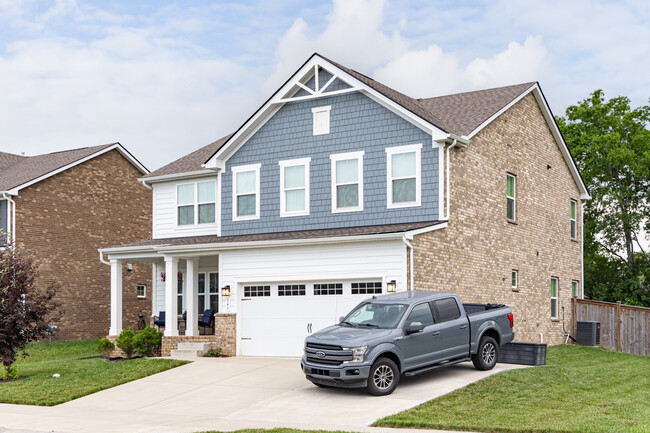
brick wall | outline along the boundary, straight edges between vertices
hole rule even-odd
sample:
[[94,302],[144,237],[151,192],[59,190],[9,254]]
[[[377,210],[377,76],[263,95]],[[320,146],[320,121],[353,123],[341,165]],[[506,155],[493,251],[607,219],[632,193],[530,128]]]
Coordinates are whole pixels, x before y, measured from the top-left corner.
[[[451,210],[448,228],[417,236],[414,240],[415,288],[458,292],[463,302],[503,303],[512,307],[515,320],[516,340],[539,342],[541,332],[546,343],[557,344],[563,342],[561,301],[565,302],[565,329],[571,329],[571,280],[581,281],[581,244],[570,237],[570,199],[578,201],[578,239],[581,239],[580,214],[580,194],[533,96],[528,95],[475,136],[467,148],[451,150]],[[515,224],[506,221],[506,176],[508,172],[517,175],[517,219]],[[552,320],[550,312],[550,277],[559,277],[558,320]],[[517,292],[511,289],[511,272],[518,269],[519,282]]]
[[[18,243],[24,243],[34,254],[40,270],[39,285],[49,278],[55,278],[62,283],[57,299],[62,302],[62,322],[56,336],[56,340],[68,340],[103,337],[107,334],[110,324],[110,267],[100,262],[97,249],[151,238],[151,192],[136,180],[143,175],[117,151],[113,150],[22,190],[16,198],[16,231]],[[151,264],[134,263],[132,272],[123,271],[123,326],[137,328],[138,314],[151,315]],[[137,298],[136,284],[147,284],[146,298]]]
[[215,335],[185,336],[163,337],[161,356],[169,356],[172,349],[177,349],[178,343],[186,342],[201,343],[211,343],[211,349],[222,348],[222,355],[231,356],[236,356],[236,314],[215,314]]

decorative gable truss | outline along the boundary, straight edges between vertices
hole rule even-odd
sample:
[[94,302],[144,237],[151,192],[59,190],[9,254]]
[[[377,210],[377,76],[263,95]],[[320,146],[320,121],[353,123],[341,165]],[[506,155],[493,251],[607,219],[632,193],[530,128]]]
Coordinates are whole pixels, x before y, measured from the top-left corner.
[[335,73],[329,71],[319,64],[315,64],[300,80],[296,81],[294,86],[284,95],[275,101],[275,103],[282,103],[315,99],[325,96],[333,96],[352,92],[359,91],[359,87],[349,84]]

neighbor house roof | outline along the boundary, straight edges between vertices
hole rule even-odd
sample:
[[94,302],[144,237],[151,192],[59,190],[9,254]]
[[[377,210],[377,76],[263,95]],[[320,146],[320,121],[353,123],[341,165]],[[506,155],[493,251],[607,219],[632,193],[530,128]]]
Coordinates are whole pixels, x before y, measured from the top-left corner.
[[103,145],[56,152],[28,157],[0,152],[0,191],[8,191],[18,189],[48,177],[77,164],[111,150],[117,149],[145,174],[149,171],[143,166],[118,143],[112,143]]

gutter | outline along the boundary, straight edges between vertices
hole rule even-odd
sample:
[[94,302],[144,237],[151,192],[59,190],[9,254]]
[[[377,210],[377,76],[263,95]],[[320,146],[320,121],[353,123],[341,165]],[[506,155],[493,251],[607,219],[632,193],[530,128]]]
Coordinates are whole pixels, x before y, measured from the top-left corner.
[[16,235],[15,237],[16,229],[16,204],[14,200],[10,197],[8,192],[2,192],[2,198],[6,199],[12,205],[13,209],[13,211],[11,219],[12,228],[11,229],[11,242],[14,247],[15,247],[15,243]]
[[405,233],[402,238],[403,243],[409,248],[409,285],[406,290],[414,290],[414,276],[413,271],[414,273],[413,252],[413,247],[409,240],[408,241],[407,236]]

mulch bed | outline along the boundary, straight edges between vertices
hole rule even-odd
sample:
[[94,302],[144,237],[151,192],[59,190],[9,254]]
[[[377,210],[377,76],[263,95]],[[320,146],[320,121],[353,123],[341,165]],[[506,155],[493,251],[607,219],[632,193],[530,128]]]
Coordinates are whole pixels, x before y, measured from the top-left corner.
[[15,379],[11,379],[1,380],[0,378],[0,384],[12,382],[23,380],[28,378],[30,376],[21,376]]

